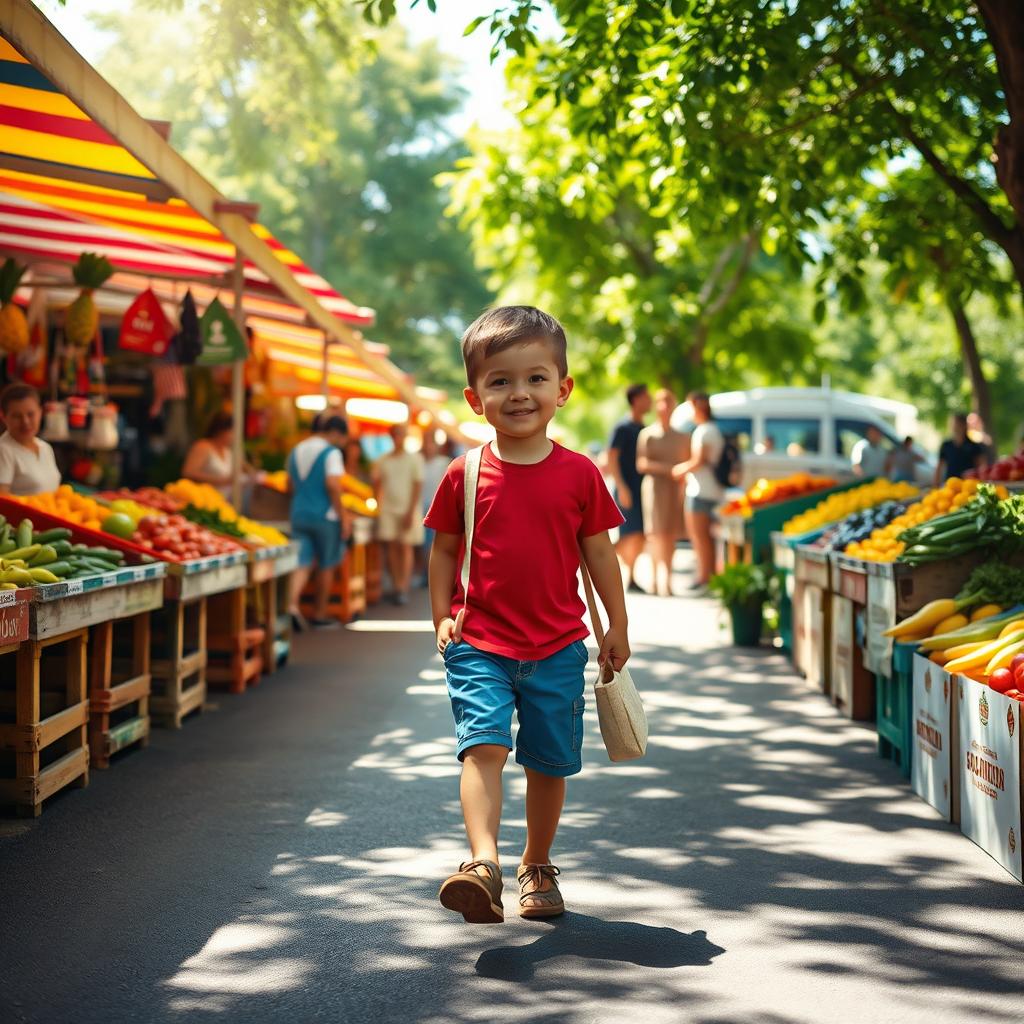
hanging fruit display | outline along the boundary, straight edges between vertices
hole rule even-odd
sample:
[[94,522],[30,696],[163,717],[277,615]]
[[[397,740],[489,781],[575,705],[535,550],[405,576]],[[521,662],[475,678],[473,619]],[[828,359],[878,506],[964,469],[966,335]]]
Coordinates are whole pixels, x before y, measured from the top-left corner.
[[99,314],[92,293],[104,284],[114,271],[112,264],[106,258],[93,253],[82,253],[73,269],[74,279],[81,289],[79,295],[66,310],[65,321],[65,337],[69,345],[83,349],[88,347],[97,332],[99,321]]
[[29,329],[24,313],[20,307],[12,301],[25,269],[9,257],[0,269],[0,349],[10,353],[18,353],[27,348],[29,341]]

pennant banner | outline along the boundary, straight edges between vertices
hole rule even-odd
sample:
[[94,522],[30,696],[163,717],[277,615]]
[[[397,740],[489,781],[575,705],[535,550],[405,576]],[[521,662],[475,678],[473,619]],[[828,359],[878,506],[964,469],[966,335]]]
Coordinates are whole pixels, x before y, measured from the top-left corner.
[[215,298],[207,308],[200,321],[200,330],[202,342],[202,350],[196,362],[200,365],[211,366],[227,364],[247,357],[247,348],[244,338],[225,307]]
[[140,352],[157,356],[163,356],[167,350],[172,334],[171,327],[156,296],[151,289],[147,289],[136,298],[123,317],[119,339],[119,347],[124,350]]

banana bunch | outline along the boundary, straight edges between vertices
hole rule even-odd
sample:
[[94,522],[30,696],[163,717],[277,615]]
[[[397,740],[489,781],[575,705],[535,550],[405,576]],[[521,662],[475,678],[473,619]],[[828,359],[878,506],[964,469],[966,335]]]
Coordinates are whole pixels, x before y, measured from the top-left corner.
[[33,565],[32,561],[39,557],[41,546],[37,544],[24,549],[11,552],[9,556],[0,558],[0,590],[15,590],[21,587],[28,587],[43,583],[52,583],[59,582],[59,578],[42,565]]

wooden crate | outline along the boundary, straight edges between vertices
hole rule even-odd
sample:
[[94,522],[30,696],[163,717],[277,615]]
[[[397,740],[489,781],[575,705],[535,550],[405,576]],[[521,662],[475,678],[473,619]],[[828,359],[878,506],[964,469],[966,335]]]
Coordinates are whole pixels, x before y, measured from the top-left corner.
[[0,648],[0,803],[14,806],[20,816],[38,816],[46,799],[69,785],[86,786],[89,778],[87,671],[88,629],[84,627],[41,640],[24,640],[15,648]]
[[167,600],[162,608],[152,614],[151,660],[152,693],[150,703],[150,713],[153,724],[179,728],[187,715],[202,708],[207,694],[206,672],[207,656],[207,598],[200,597],[185,601]]
[[111,755],[133,745],[143,747],[148,744],[150,729],[149,707],[151,688],[150,660],[151,656],[151,613],[147,611],[118,620],[101,623],[91,627],[89,645],[89,686],[90,716],[89,739],[92,767],[102,769],[109,767]]
[[233,693],[243,693],[246,688],[257,684],[263,667],[263,646],[265,631],[262,627],[247,628],[247,607],[250,588],[240,587],[208,598],[208,620],[211,624],[207,637],[207,661],[206,678],[209,685],[223,686]]

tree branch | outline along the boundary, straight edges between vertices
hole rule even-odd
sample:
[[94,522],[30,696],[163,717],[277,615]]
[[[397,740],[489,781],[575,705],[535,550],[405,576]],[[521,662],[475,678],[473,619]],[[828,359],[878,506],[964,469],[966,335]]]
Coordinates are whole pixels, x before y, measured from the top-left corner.
[[[714,301],[705,306],[698,317],[689,354],[689,360],[692,366],[699,367],[703,360],[704,351],[713,319],[722,310],[737,291],[748,269],[759,240],[759,228],[755,227],[746,235],[741,256],[729,281],[722,287]],[[734,242],[729,244],[719,257],[698,298],[707,301],[716,281],[735,252],[738,243]]]

